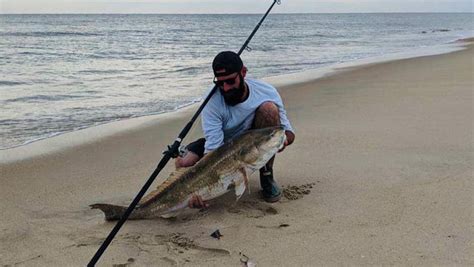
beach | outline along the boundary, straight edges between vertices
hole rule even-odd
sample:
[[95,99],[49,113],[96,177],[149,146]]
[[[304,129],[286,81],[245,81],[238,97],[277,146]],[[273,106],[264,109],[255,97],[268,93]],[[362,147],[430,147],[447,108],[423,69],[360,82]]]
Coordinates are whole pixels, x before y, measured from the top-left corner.
[[[127,222],[99,261],[99,266],[241,266],[242,253],[259,266],[412,265],[449,265],[472,266],[474,262],[473,229],[473,79],[473,45],[466,41],[466,49],[446,54],[405,59],[340,69],[337,73],[310,81],[278,87],[296,133],[296,142],[277,156],[275,163],[275,178],[284,189],[285,197],[279,203],[269,204],[260,199],[258,175],[254,174],[250,182],[250,192],[235,204],[232,196],[217,200],[205,211],[189,213],[175,220],[154,219]],[[0,264],[8,266],[81,266],[86,265],[115,224],[105,221],[102,212],[88,208],[90,204],[101,202],[127,205],[152,173],[166,148],[193,114],[196,105],[174,113],[121,121],[70,133],[0,152],[0,188],[2,217],[0,221]],[[155,187],[174,168],[171,161],[151,187]],[[202,135],[198,123],[184,142],[190,142]],[[218,228],[223,235],[219,241],[209,235]]]

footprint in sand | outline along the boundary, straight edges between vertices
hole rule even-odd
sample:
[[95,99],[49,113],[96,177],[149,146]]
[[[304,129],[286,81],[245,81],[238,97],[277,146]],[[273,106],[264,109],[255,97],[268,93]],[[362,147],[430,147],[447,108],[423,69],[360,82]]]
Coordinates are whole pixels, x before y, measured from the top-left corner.
[[310,194],[311,190],[315,184],[316,183],[307,183],[309,184],[305,184],[297,186],[291,185],[283,186],[283,195],[286,199],[291,200],[296,200],[301,198],[305,195],[306,195]]
[[127,267],[136,261],[135,260],[134,258],[129,258],[127,261],[127,263],[115,264],[111,265],[114,267]]
[[83,233],[72,233],[67,235],[67,237],[75,244],[64,247],[65,248],[77,247],[94,246],[100,246],[104,240],[102,236],[101,238],[101,233],[97,233],[95,234],[91,233],[87,235]]
[[256,225],[257,228],[266,229],[280,229],[285,228],[290,226],[289,224],[283,223],[282,224],[269,226],[260,225]]
[[167,235],[155,235],[154,239],[158,244],[167,246],[168,251],[170,255],[160,258],[163,260],[174,266],[176,266],[184,262],[194,262],[214,258],[220,256],[230,256],[230,251],[224,249],[216,248],[205,247],[198,244],[192,239],[186,236],[182,233],[174,233]]
[[269,204],[264,203],[260,201],[252,200],[245,200],[247,201],[243,201],[236,203],[236,205],[227,209],[228,212],[238,214],[242,214],[249,218],[260,218],[267,215],[273,215],[278,214],[278,210],[273,207]]

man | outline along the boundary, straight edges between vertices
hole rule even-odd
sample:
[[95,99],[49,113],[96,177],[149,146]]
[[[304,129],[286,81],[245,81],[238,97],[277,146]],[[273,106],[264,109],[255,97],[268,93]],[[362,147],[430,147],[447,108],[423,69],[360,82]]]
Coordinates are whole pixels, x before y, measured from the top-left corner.
[[[214,59],[212,65],[215,77],[213,82],[219,87],[202,112],[202,126],[205,138],[200,139],[187,146],[188,153],[176,159],[176,167],[185,167],[192,166],[207,153],[218,148],[226,142],[238,136],[247,130],[283,125],[287,137],[283,147],[280,152],[294,141],[295,137],[292,127],[288,119],[280,96],[276,89],[268,83],[252,79],[245,79],[247,70],[238,54],[230,51],[225,51],[218,54]],[[273,157],[260,171],[260,182],[262,189],[262,196],[266,202],[275,202],[280,200],[282,194],[273,176]],[[200,196],[196,196],[189,201],[189,206],[193,208],[207,207],[207,203],[203,202]]]

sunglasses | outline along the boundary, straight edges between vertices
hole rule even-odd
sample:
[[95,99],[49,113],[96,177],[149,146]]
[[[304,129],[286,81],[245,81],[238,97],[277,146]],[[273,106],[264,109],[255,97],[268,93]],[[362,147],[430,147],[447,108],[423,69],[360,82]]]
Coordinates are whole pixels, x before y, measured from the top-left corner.
[[214,84],[220,87],[223,87],[224,83],[230,85],[234,85],[236,82],[236,78],[240,75],[236,75],[235,77],[224,80],[217,80],[216,76],[215,78],[214,76]]

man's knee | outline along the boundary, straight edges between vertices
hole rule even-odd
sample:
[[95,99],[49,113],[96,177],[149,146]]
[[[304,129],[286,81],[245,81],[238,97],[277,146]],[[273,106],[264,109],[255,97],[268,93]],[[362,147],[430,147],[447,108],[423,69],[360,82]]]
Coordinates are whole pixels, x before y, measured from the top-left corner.
[[277,115],[279,114],[279,110],[277,106],[274,102],[269,101],[265,101],[267,102],[263,102],[259,107],[258,106],[257,113],[265,113]]
[[279,110],[276,104],[270,101],[269,101],[262,103],[257,109],[255,114],[254,123],[254,128],[261,128],[275,126],[281,125],[280,124]]

